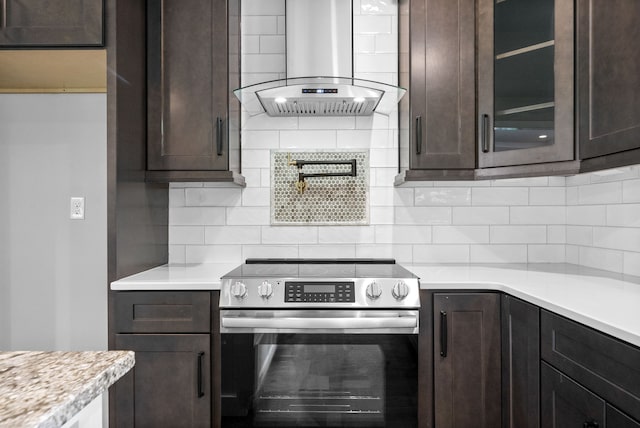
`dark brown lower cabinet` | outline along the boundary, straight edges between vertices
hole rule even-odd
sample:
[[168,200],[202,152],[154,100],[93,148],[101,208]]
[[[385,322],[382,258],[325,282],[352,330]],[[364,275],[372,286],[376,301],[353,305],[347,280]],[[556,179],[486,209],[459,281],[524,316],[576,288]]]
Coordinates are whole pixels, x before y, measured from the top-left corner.
[[116,334],[116,349],[126,349],[135,351],[136,364],[133,370],[116,384],[116,427],[211,427],[212,405],[210,334]]
[[542,361],[541,366],[541,428],[548,428],[564,427],[589,428],[605,427],[605,402],[600,398],[585,388],[581,386],[547,364]]
[[434,348],[434,399],[435,427],[440,428],[493,428],[501,426],[500,319],[500,295],[496,293],[436,293],[433,298]]
[[502,295],[502,398],[502,428],[536,428],[540,426],[539,418],[540,352],[540,316],[538,307],[508,295]]
[[608,404],[606,406],[606,415],[607,427],[612,428],[640,428],[640,423],[635,421],[615,408]]

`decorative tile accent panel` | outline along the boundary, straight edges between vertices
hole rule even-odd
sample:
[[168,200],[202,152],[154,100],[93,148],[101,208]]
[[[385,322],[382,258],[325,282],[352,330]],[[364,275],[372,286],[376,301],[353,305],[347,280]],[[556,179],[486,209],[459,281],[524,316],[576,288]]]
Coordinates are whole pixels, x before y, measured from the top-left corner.
[[[369,151],[347,152],[305,152],[271,151],[271,224],[278,225],[365,225],[369,223]],[[356,177],[311,177],[305,179],[307,186],[304,192],[300,193],[296,187],[299,170],[297,166],[288,164],[288,155],[294,160],[319,161],[339,161],[356,159]],[[350,165],[304,165],[301,171],[306,174],[321,173],[348,172],[352,169]]]

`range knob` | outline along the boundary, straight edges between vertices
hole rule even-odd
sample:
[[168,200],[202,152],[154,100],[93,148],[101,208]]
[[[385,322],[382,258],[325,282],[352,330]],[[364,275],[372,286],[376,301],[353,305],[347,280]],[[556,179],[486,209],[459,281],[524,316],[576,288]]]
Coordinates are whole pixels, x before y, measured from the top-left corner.
[[377,299],[381,296],[382,292],[382,290],[381,286],[374,281],[369,284],[366,289],[366,294],[368,298],[373,300]]
[[393,297],[397,300],[401,300],[405,298],[409,293],[409,287],[403,281],[399,281],[394,285],[392,289],[392,293]]
[[264,299],[268,299],[273,293],[273,287],[271,283],[267,281],[263,281],[259,286],[258,289],[258,295]]
[[230,289],[231,295],[237,298],[238,299],[243,299],[247,294],[247,289],[244,283],[237,281],[232,285]]

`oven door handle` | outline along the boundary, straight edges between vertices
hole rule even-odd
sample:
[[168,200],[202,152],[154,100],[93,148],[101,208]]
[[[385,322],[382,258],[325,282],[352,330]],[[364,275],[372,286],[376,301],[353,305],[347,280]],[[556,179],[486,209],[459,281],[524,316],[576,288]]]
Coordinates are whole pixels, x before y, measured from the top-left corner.
[[419,326],[417,316],[364,317],[359,318],[353,317],[320,317],[316,318],[308,317],[279,317],[275,318],[255,317],[222,317],[221,327],[225,329],[231,329],[236,328],[241,329],[274,330],[280,329],[285,330],[308,330],[321,329],[325,330],[382,329],[415,329]]

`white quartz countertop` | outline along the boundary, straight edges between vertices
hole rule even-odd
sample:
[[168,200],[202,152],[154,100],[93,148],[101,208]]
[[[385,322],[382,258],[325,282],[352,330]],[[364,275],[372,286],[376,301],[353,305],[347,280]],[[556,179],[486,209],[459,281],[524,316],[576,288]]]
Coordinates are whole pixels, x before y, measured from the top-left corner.
[[64,352],[0,352],[0,427],[33,427],[44,428],[62,426],[131,369],[135,362],[134,353],[130,351]]
[[[633,344],[640,347],[640,280],[636,277],[624,277],[616,274],[564,264],[536,265],[495,265],[487,266],[465,265],[402,265],[420,278],[421,289],[446,290],[494,290],[504,292]],[[236,265],[211,263],[192,265],[164,265],[111,283],[112,290],[217,290],[220,286],[220,277],[233,269]]]

